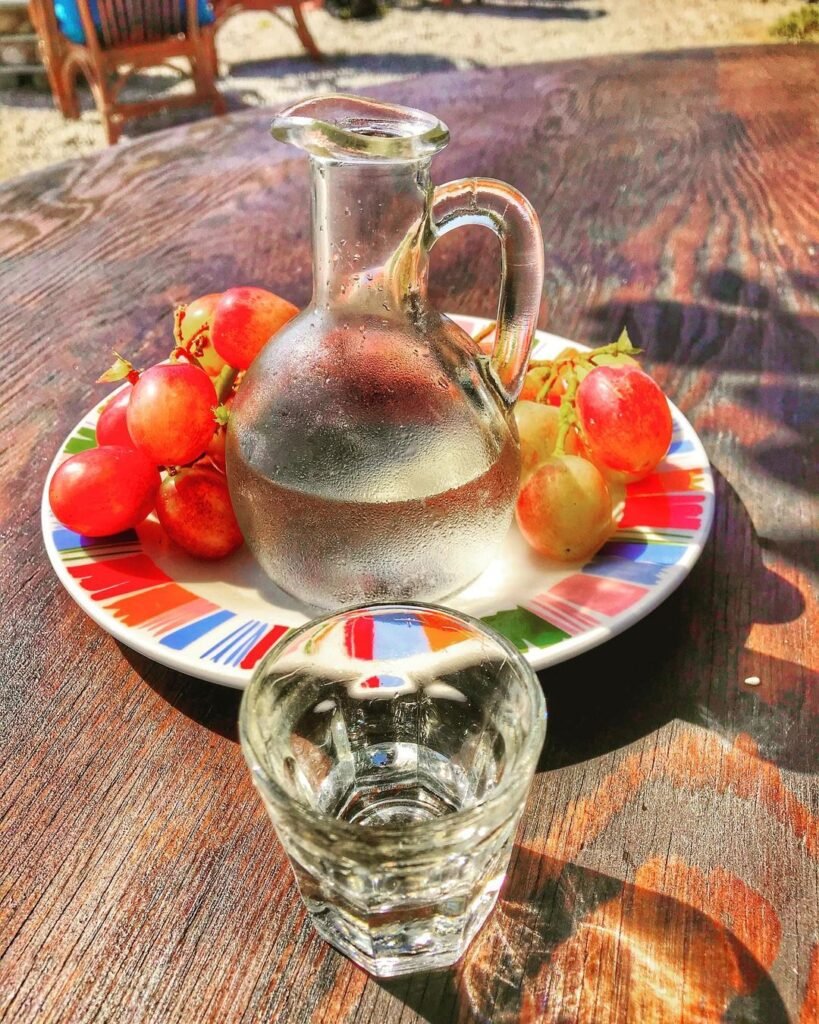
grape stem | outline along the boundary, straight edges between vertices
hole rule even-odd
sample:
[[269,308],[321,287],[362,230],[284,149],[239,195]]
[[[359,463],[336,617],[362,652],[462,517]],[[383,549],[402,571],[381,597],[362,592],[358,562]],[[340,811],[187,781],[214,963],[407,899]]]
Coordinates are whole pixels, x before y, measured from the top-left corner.
[[565,388],[560,400],[559,413],[559,428],[554,451],[554,455],[561,456],[565,454],[565,441],[571,427],[581,430],[575,409],[575,400],[581,377],[577,371],[582,368],[587,372],[596,367],[598,358],[602,356],[623,354],[630,355],[638,354],[639,350],[632,345],[625,328],[617,340],[587,353],[579,351],[568,358],[557,360],[531,360],[528,368],[551,367],[535,397],[535,401],[540,402],[545,400],[561,374],[565,371]]
[[217,394],[218,405],[222,405],[230,393],[232,389],[239,372],[236,368],[226,364],[222,369],[214,382],[214,386]]
[[495,330],[497,325],[496,321],[493,320],[488,322],[485,326],[478,330],[476,334],[472,335],[473,340],[478,343],[490,336]]
[[175,347],[172,351],[170,357],[172,362],[176,362],[184,360],[205,372],[198,358],[192,352],[185,348],[181,347]]
[[572,426],[578,426],[577,416],[575,410],[575,398],[579,383],[577,375],[573,373],[570,378],[565,391],[561,398],[559,410],[559,427],[554,450],[554,455],[561,456],[565,454],[565,444],[567,435]]

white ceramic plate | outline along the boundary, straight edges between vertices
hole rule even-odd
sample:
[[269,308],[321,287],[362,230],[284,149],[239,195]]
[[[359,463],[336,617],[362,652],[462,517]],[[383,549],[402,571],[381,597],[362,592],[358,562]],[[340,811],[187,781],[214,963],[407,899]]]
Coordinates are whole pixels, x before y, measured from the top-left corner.
[[[512,640],[538,670],[593,648],[643,618],[675,590],[697,561],[711,528],[714,503],[713,479],[703,445],[684,416],[673,405],[674,438],[667,457],[650,478],[628,487],[624,516],[617,534],[586,564],[563,565],[546,561],[530,550],[514,525],[496,559],[476,581],[447,601],[450,606],[484,620]],[[42,527],[46,551],[58,577],[75,601],[107,632],[136,651],[180,671],[222,685],[245,688],[256,663],[281,634],[311,617],[312,611],[281,591],[263,574],[246,548],[219,562],[207,563],[190,558],[169,542],[152,515],[135,531],[105,539],[84,538],[62,527],[52,516],[47,499],[48,481],[58,465],[72,453],[94,445],[99,406],[90,412],[74,429],[51,464],[42,503]],[[552,357],[570,342],[539,331],[533,354],[540,358]],[[474,334],[486,321],[464,316],[453,317]]]

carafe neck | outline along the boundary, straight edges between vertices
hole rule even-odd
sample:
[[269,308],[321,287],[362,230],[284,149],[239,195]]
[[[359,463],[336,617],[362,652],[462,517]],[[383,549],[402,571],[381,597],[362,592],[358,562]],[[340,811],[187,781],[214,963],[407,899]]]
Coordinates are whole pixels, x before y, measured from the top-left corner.
[[346,305],[373,312],[385,312],[425,295],[429,246],[431,186],[429,178],[430,159],[406,161],[340,161],[311,157],[314,303],[321,306]]

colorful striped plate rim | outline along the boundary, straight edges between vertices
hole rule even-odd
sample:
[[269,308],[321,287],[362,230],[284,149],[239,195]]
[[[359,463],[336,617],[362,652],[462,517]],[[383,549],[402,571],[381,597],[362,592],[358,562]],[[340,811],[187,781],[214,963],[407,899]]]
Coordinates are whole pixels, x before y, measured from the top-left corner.
[[[683,415],[672,405],[674,436],[668,455],[652,476],[627,488],[624,516],[616,533],[591,560],[581,565],[559,566],[541,559],[529,549],[513,525],[498,556],[481,577],[446,603],[486,622],[510,639],[538,670],[576,656],[608,640],[646,616],[678,587],[700,557],[714,517],[714,485],[708,459],[698,436]],[[173,547],[152,516],[136,530],[100,540],[74,534],[55,521],[47,502],[48,481],[58,465],[70,454],[94,445],[99,405],[74,428],[55,458],[49,472],[42,502],[42,528],[46,550],[54,570],[71,597],[107,632],[127,646],[166,666],[217,684],[245,688],[256,664],[280,636],[310,618],[312,612],[275,587],[263,574],[245,548],[217,564],[198,562]],[[547,359],[572,342],[539,331],[533,354]],[[487,321],[458,314],[452,318],[473,334]]]

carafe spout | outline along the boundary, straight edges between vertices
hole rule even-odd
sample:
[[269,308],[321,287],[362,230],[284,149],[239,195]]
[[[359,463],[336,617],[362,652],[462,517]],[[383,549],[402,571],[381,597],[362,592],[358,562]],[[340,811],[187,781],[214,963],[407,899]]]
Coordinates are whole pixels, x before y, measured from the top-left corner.
[[300,102],[282,111],[272,122],[271,133],[276,140],[299,147],[318,159],[345,161],[412,161],[431,157],[445,146],[449,139],[449,131],[441,121],[431,115],[412,109],[364,98],[338,94],[320,97]]

